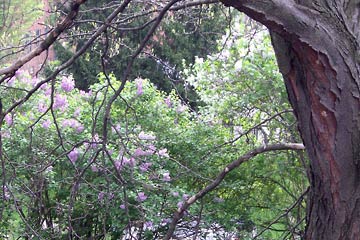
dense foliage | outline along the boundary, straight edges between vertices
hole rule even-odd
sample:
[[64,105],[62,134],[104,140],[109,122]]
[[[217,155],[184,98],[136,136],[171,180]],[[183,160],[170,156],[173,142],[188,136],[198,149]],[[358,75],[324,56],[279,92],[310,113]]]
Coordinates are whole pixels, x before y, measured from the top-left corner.
[[[175,71],[178,78],[186,79],[180,87],[194,90],[198,97],[196,112],[180,98],[177,91],[166,86],[170,79],[157,76],[167,74],[163,67],[153,72],[159,62],[144,57],[138,61],[131,78],[112,106],[109,121],[104,121],[107,103],[121,83],[121,73],[124,63],[120,56],[129,53],[124,52],[114,54],[107,64],[111,67],[101,74],[101,66],[95,66],[89,63],[102,56],[100,52],[90,53],[73,65],[72,74],[61,75],[50,84],[45,84],[17,109],[6,116],[1,132],[5,159],[1,213],[0,232],[2,238],[66,239],[70,237],[82,239],[122,239],[125,235],[139,239],[159,239],[165,234],[174,212],[184,201],[203,188],[230,162],[257,146],[279,142],[299,141],[295,128],[295,120],[290,111],[285,92],[266,31],[242,16],[236,16],[236,23],[216,45],[216,53],[210,54],[213,50],[195,34],[180,38],[176,38],[175,32],[184,30],[178,18],[169,20],[158,33],[163,32],[164,41],[153,39],[151,44],[153,54],[173,66],[181,67]],[[259,239],[287,239],[291,236],[298,236],[304,227],[304,203],[297,198],[308,188],[304,170],[305,160],[301,153],[287,152],[261,154],[229,174],[219,188],[209,193],[190,208],[178,226],[176,234],[181,239],[196,235],[201,239],[214,234],[218,240],[237,235],[241,239],[250,239],[260,233]],[[0,92],[5,110],[42,80],[19,71],[15,77],[1,86]],[[75,88],[75,77],[92,83],[86,92]],[[108,36],[110,41],[116,41],[118,32]],[[141,36],[125,35],[129,42]],[[201,43],[192,43],[197,38]],[[95,68],[88,71],[83,68]]]
[[[133,67],[131,78],[139,77],[148,79],[160,89],[168,93],[175,88],[182,98],[186,99],[195,108],[194,102],[197,98],[191,88],[184,88],[184,83],[180,73],[183,69],[183,62],[190,64],[194,63],[195,56],[205,57],[216,49],[216,42],[224,33],[231,15],[222,5],[205,5],[194,8],[187,8],[179,10],[162,21],[161,25],[142,54]],[[87,54],[77,60],[69,69],[74,78],[77,87],[84,90],[88,89],[89,85],[97,82],[97,75],[106,67],[107,71],[112,72],[117,78],[121,78],[131,53],[137,46],[139,42],[146,34],[155,18],[155,13],[161,9],[161,3],[148,2],[147,4],[141,3],[132,5],[128,13],[124,13],[128,20],[117,24],[102,36],[102,40],[95,44]],[[81,48],[94,31],[111,12],[111,8],[104,11],[92,11],[87,9],[100,8],[104,6],[111,6],[105,1],[90,1],[85,7],[72,31],[68,33],[66,44],[60,44],[54,45],[59,62],[67,60],[73,52]]]

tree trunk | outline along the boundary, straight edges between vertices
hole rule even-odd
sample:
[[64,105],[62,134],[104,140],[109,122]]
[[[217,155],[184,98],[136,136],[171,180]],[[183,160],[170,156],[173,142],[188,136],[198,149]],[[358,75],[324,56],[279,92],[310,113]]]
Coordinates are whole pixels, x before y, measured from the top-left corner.
[[359,15],[360,9],[359,0],[220,0],[225,4],[236,8],[268,27],[271,33],[274,49],[277,57],[279,68],[284,78],[289,98],[299,123],[299,129],[310,158],[311,188],[308,204],[307,223],[305,239],[322,240],[330,240],[360,239],[360,86]]

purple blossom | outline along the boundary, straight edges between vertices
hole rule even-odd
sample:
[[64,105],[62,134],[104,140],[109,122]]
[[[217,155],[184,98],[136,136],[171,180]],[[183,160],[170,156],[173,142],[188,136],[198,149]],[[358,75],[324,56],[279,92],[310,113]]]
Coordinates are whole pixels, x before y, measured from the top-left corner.
[[172,194],[174,197],[178,197],[179,195],[179,193],[177,192],[172,192]]
[[12,126],[13,124],[13,118],[11,114],[7,114],[4,119],[6,123],[8,126]]
[[84,128],[84,126],[83,125],[79,123],[79,124],[76,128],[76,132],[79,133],[83,132]]
[[44,122],[43,120],[42,126],[44,129],[48,129],[50,126],[52,122],[50,121],[52,120],[45,120]]
[[9,87],[10,85],[10,87],[14,85],[16,79],[17,78],[13,77],[11,78],[6,82]]
[[105,194],[102,190],[98,195],[98,201],[100,201],[104,198]]
[[98,172],[99,170],[97,166],[93,165],[91,167],[92,172]]
[[41,102],[38,103],[38,111],[41,113],[47,112],[46,111],[48,108],[45,103],[41,101]]
[[144,223],[144,230],[151,230],[153,227],[153,223],[150,221],[148,221]]
[[74,111],[73,115],[75,118],[80,116],[81,110],[82,109],[78,108]]
[[187,194],[183,194],[182,199],[183,197],[184,202],[185,201],[189,198],[189,195]]
[[186,106],[181,104],[177,107],[176,111],[177,113],[181,113],[185,111],[186,110]]
[[135,166],[135,159],[133,157],[129,158],[125,157],[122,157],[122,164],[121,162],[122,166],[130,165],[128,166],[133,167]]
[[167,224],[171,223],[171,219],[167,218],[164,219],[163,218],[160,224],[163,226],[167,225]]
[[68,105],[67,99],[65,95],[56,94],[55,97],[53,107],[55,109],[60,109],[64,110]]
[[142,163],[139,167],[139,168],[141,172],[145,172],[148,171],[149,167],[151,167],[152,163],[146,162],[144,163]]
[[144,156],[148,156],[153,154],[153,152],[154,151],[148,150],[145,151],[140,148],[137,148],[134,152],[134,156],[137,157]]
[[140,138],[138,139],[145,140],[155,140],[156,138],[156,137],[150,134],[146,134],[142,131],[141,131],[138,136]]
[[91,96],[92,95],[92,91],[91,90],[88,92],[86,92],[82,90],[80,90],[80,95],[84,97],[85,99],[89,99]]
[[116,160],[114,161],[115,167],[119,172],[122,168],[122,166],[123,166],[121,161],[120,160]]
[[129,165],[132,167],[134,167],[136,163],[135,158],[131,157],[129,161]]
[[139,96],[143,94],[143,79],[139,78],[138,77],[135,81],[135,82],[137,89],[137,93],[135,93]]
[[121,209],[125,209],[126,208],[125,204],[121,204],[120,207]]
[[170,96],[169,96],[165,98],[164,101],[165,103],[168,107],[169,108],[173,107],[172,106],[172,104]]
[[150,151],[154,152],[156,151],[156,147],[154,145],[151,144],[146,146],[148,149],[148,150],[152,150]]
[[134,158],[128,158],[124,156],[120,157],[119,156],[119,160],[116,160],[114,161],[115,167],[118,171],[122,169],[123,167],[127,165],[131,167],[134,167],[136,163]]
[[36,77],[32,77],[34,78],[31,78],[29,82],[33,87],[37,85],[40,81],[41,80]]
[[115,126],[112,126],[112,133],[114,133],[114,134],[118,132],[120,132],[121,129],[120,124],[116,124]]
[[128,158],[123,156],[122,159],[122,165],[128,165],[130,163],[130,159],[128,159]]
[[69,157],[70,161],[74,164],[77,160],[79,156],[79,153],[77,149],[75,147],[73,150],[69,152],[67,156]]
[[61,87],[65,92],[69,92],[73,90],[75,85],[74,80],[70,77],[64,77],[66,76],[62,77],[61,86]]
[[166,182],[172,181],[171,180],[170,173],[168,172],[164,173],[163,174],[163,179],[162,180]]
[[33,87],[41,81],[36,77],[32,77],[28,74],[26,75],[24,75],[20,78],[19,79],[21,82],[29,85],[33,86]]
[[7,138],[7,139],[11,137],[11,132],[8,130],[3,130],[2,129],[1,134],[3,138]]
[[114,193],[110,192],[108,195],[108,199],[111,200],[115,197]]
[[167,154],[167,149],[165,148],[160,150],[159,149],[158,155],[164,157],[169,157],[168,152]]
[[93,150],[94,149],[97,147],[98,143],[99,141],[100,143],[100,139],[98,135],[99,134],[95,134],[92,139],[90,146]]
[[69,127],[70,127],[76,130],[77,133],[81,133],[84,129],[84,126],[79,122],[75,119],[65,119],[64,121],[63,119],[62,125],[64,128]]
[[77,120],[73,119],[65,119],[64,121],[63,119],[62,125],[64,128],[67,127],[75,128],[77,125]]
[[44,92],[45,96],[50,96],[52,91],[51,87],[46,87],[48,88],[44,89]]
[[147,198],[147,197],[144,192],[139,192],[137,195],[137,201],[142,202],[146,200]]
[[40,89],[45,91],[48,87],[48,85],[49,84],[45,83],[41,85],[40,88]]
[[182,207],[184,203],[181,201],[182,202],[178,202],[177,205],[177,206],[179,209],[182,208]]
[[15,73],[15,77],[18,78],[25,73],[24,72],[24,71],[20,69],[18,69]]

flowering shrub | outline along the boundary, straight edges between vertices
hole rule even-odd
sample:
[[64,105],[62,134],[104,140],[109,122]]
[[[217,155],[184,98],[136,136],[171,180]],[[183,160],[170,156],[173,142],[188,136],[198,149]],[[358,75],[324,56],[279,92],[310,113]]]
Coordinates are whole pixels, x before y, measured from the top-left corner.
[[[184,125],[189,123],[191,115],[176,97],[165,95],[154,88],[147,80],[139,79],[127,84],[122,96],[113,103],[106,144],[104,144],[103,124],[104,104],[111,96],[110,89],[104,78],[100,75],[100,83],[95,85],[86,93],[75,89],[72,76],[63,76],[51,85],[44,83],[34,95],[14,112],[6,115],[2,134],[5,150],[17,176],[22,176],[5,185],[9,192],[6,196],[16,198],[20,196],[23,209],[36,209],[41,202],[46,203],[46,212],[30,214],[25,221],[32,222],[35,217],[48,221],[50,217],[55,221],[60,234],[67,234],[59,230],[71,227],[78,235],[82,235],[86,228],[91,229],[97,226],[101,230],[105,220],[110,234],[115,237],[124,234],[123,227],[138,221],[143,223],[142,231],[163,231],[177,205],[180,198],[169,194],[175,186],[182,193],[190,193],[186,187],[181,189],[171,177],[177,175],[178,164],[172,160],[172,153],[168,149],[167,135],[175,134]],[[11,96],[22,97],[42,80],[32,78],[24,72],[5,84],[9,89],[4,94],[3,102],[7,107],[11,105]],[[44,194],[40,196],[25,193],[19,185],[27,186],[32,191],[39,191]],[[48,225],[40,232],[44,236],[55,229],[54,225]],[[16,233],[20,235],[27,228],[19,227]],[[116,79],[111,78],[113,87],[120,84]],[[173,107],[168,105],[165,100],[171,98]],[[70,217],[73,221],[63,221]],[[182,108],[181,112],[177,111],[178,106]],[[92,224],[86,223],[91,218]],[[10,199],[6,204],[11,204]],[[36,182],[32,176],[36,176]],[[25,89],[20,91],[14,89]]]
[[[282,115],[280,120],[274,124],[269,121],[265,133],[270,133],[267,139],[258,137],[260,131],[246,131],[276,113],[277,109],[287,107],[278,74],[274,69],[274,64],[267,58],[252,53],[242,60],[236,47],[225,50],[228,60],[214,57],[204,61],[199,58],[193,67],[193,73],[188,73],[189,80],[205,104],[196,112],[191,111],[187,105],[179,100],[175,93],[165,94],[159,91],[148,80],[139,78],[126,84],[120,96],[113,101],[112,96],[121,83],[112,76],[99,75],[99,83],[92,86],[89,92],[76,90],[71,76],[62,76],[52,82],[45,83],[22,72],[3,84],[0,92],[5,110],[21,99],[36,87],[36,92],[25,102],[20,102],[16,109],[6,115],[1,131],[5,158],[5,176],[3,182],[4,215],[0,227],[0,233],[15,239],[30,231],[44,239],[77,237],[121,239],[126,235],[140,236],[144,239],[161,238],[166,231],[176,210],[192,199],[191,196],[209,184],[224,166],[252,148],[259,142],[267,140],[280,140],[289,136],[288,129],[293,118]],[[257,219],[264,219],[267,223],[279,215],[274,209],[286,209],[302,189],[297,186],[305,186],[301,166],[294,155],[277,154],[273,161],[261,161],[266,157],[258,157],[259,161],[251,162],[238,172],[234,171],[227,175],[228,181],[219,189],[208,194],[199,202],[186,211],[180,226],[185,231],[194,231],[194,224],[200,228],[219,227],[227,231],[246,232],[243,236],[251,236]],[[279,239],[279,235],[267,235],[268,239]],[[253,69],[263,66],[262,75]],[[286,180],[289,174],[298,185]],[[294,169],[283,163],[291,160]],[[294,220],[295,213],[291,212],[289,222]],[[254,211],[254,202],[262,208]],[[1,232],[2,229],[12,229],[12,232]],[[256,94],[246,94],[256,88]],[[232,41],[240,46],[245,42]],[[273,79],[267,82],[264,88],[264,79]],[[280,182],[281,186],[275,185],[271,182]],[[278,227],[288,227],[288,222]],[[274,105],[264,104],[270,100]],[[238,76],[245,78],[239,82]],[[260,222],[259,226],[267,225]]]

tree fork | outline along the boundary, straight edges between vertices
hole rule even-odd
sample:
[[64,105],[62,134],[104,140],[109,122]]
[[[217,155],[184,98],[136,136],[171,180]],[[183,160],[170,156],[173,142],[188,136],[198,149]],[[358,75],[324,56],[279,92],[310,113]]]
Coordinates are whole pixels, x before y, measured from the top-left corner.
[[359,6],[357,1],[304,1],[300,4],[293,1],[271,0],[247,1],[222,0],[226,5],[233,6],[269,28],[280,71],[283,75],[289,98],[299,123],[299,129],[310,158],[310,177],[311,189],[308,203],[307,224],[305,235],[305,239],[330,239],[334,240],[353,239],[358,239],[360,235],[360,113],[359,45],[358,32],[359,19],[353,17],[359,14]]

